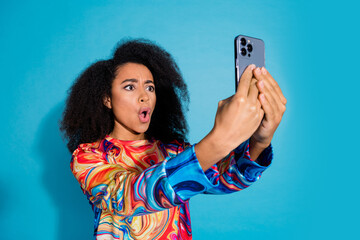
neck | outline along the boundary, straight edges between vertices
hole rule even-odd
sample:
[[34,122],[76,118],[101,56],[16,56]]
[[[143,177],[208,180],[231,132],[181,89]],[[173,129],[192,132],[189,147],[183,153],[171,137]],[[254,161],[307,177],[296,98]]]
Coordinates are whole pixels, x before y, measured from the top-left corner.
[[128,141],[141,140],[145,140],[146,138],[146,137],[145,133],[135,133],[118,130],[119,129],[114,128],[114,129],[109,135],[110,137],[121,140]]

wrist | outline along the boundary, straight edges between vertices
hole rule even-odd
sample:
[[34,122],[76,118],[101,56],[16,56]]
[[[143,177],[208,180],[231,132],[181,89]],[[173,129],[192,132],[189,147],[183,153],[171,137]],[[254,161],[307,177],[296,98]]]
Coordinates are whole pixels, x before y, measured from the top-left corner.
[[206,145],[206,149],[212,154],[218,158],[219,158],[219,160],[226,156],[233,148],[227,144],[226,141],[222,141],[215,131],[211,130],[208,135],[207,135],[202,139],[200,143]]
[[256,140],[254,137],[251,137],[249,141],[249,146],[255,149],[260,149],[264,150],[265,149],[270,145],[271,141],[272,140],[268,141],[261,141],[261,142]]
[[231,150],[228,151],[226,146],[222,145],[222,144],[213,132],[211,131],[208,135],[203,138],[199,143],[195,145],[195,152],[198,160],[204,172],[227,155]]
[[270,143],[268,144],[260,143],[255,140],[252,138],[250,138],[249,145],[249,150],[250,158],[254,161],[256,161],[260,155],[264,150],[265,149],[270,145]]

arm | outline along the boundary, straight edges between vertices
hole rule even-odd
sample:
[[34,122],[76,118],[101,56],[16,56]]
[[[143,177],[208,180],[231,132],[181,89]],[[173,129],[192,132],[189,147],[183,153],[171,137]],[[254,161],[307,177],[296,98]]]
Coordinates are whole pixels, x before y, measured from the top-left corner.
[[208,190],[204,193],[211,194],[224,194],[242,190],[248,187],[252,184],[259,179],[263,171],[267,169],[271,163],[273,156],[272,149],[271,145],[262,152],[257,160],[263,164],[261,165],[255,161],[250,158],[249,149],[249,139],[240,145],[226,157],[210,168],[205,172],[206,175],[215,187]]
[[143,215],[167,209],[183,203],[193,196],[213,187],[211,183],[206,177],[201,168],[195,154],[193,146],[174,157],[154,165],[140,173],[129,171],[116,164],[111,164],[107,161],[105,153],[101,152],[96,148],[81,146],[73,154],[71,165],[72,172],[81,185],[83,192],[87,195],[90,202],[99,209],[110,211],[113,215],[128,216]]
[[252,136],[249,141],[249,147],[248,152],[249,150],[249,155],[254,161],[260,165],[266,165],[267,167],[268,163],[263,161],[264,158],[262,156],[264,152],[264,150],[268,148],[271,144],[264,145],[260,145],[256,140],[254,140]]
[[[232,182],[237,183],[244,182],[243,186],[247,187],[246,181],[251,183],[258,178],[263,170],[271,163],[272,155],[272,151],[271,140],[281,120],[285,109],[285,105],[287,101],[283,95],[277,83],[265,69],[256,69],[251,64],[244,72],[241,78],[236,94],[229,98],[219,102],[219,106],[215,119],[214,129],[196,146],[197,155],[202,168],[210,179],[215,183],[219,182],[226,186],[233,187]],[[239,151],[230,152],[233,148],[250,138],[250,149],[247,147],[247,157],[238,158]],[[243,189],[239,184],[235,189]],[[255,161],[251,161],[250,155]],[[224,192],[228,191],[225,187]],[[249,142],[245,145],[248,146]]]
[[236,93],[232,96],[219,102],[217,112],[215,118],[215,123],[213,128],[206,137],[199,142],[196,146],[196,153],[203,170],[205,171],[225,157],[234,149],[251,137],[260,124],[264,116],[264,112],[258,99],[258,90],[255,84],[257,80],[253,78],[252,70],[256,67],[254,65],[250,65],[244,72],[242,76]]

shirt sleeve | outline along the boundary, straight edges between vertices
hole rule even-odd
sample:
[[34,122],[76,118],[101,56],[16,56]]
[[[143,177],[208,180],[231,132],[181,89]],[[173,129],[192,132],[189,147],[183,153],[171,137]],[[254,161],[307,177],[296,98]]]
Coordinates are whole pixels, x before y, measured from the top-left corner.
[[195,154],[193,145],[174,157],[167,158],[163,161],[148,168],[141,173],[125,169],[119,165],[109,163],[106,158],[106,154],[95,148],[87,147],[79,147],[73,154],[70,166],[75,177],[79,182],[84,193],[94,207],[111,212],[112,214],[122,216],[131,216],[142,215],[164,210],[186,202],[189,198],[195,195],[206,191],[214,187],[205,175],[201,168]]
[[256,162],[250,158],[249,149],[249,138],[239,146],[223,159],[206,171],[205,174],[209,180],[215,187],[211,188],[203,193],[210,194],[224,194],[242,190],[248,187],[260,178],[262,173],[270,166],[273,158],[273,153],[271,144],[261,153]]

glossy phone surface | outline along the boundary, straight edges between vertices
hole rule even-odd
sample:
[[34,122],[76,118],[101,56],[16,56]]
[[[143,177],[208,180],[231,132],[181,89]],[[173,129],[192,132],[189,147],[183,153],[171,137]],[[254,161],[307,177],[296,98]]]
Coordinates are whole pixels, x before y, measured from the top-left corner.
[[256,38],[251,37],[242,35],[238,35],[234,40],[235,48],[234,46],[235,52],[235,89],[237,89],[238,84],[242,74],[248,65],[254,64],[258,67],[262,67],[265,66],[265,48],[263,40]]

